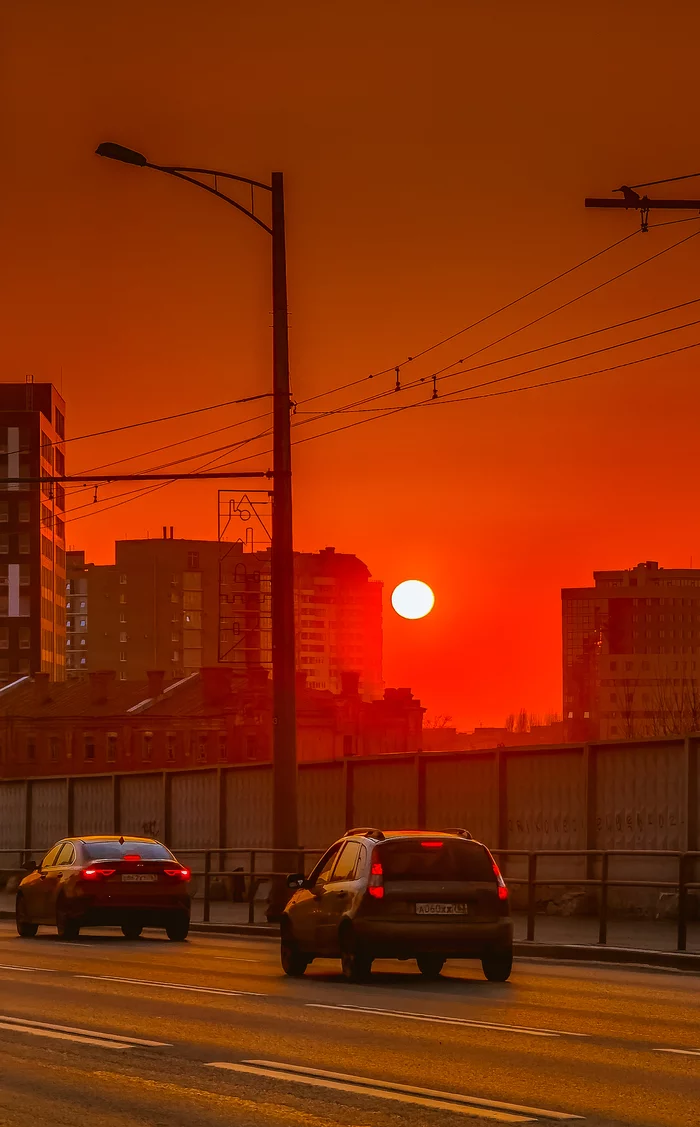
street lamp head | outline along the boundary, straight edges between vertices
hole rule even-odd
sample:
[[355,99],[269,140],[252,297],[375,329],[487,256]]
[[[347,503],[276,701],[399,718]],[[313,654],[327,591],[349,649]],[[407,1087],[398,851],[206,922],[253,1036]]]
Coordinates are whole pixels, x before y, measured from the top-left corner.
[[139,166],[146,166],[148,162],[145,156],[131,149],[125,147],[113,142],[104,142],[98,145],[95,151],[97,155],[117,160],[126,163]]

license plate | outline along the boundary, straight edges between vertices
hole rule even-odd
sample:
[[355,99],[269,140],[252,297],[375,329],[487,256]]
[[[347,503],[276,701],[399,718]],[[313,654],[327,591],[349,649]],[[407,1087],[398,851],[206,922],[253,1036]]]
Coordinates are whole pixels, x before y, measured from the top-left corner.
[[153,874],[122,874],[122,882],[152,882],[157,880],[157,874],[151,873]]
[[468,910],[466,904],[461,903],[416,903],[416,913],[420,915],[438,916],[459,915],[467,915]]

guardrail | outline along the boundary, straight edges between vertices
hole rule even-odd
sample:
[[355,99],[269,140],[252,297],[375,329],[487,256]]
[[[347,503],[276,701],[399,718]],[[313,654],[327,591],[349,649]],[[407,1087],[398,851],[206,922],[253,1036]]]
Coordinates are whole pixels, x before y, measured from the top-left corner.
[[[507,875],[508,886],[527,887],[526,938],[531,941],[535,940],[537,909],[537,888],[544,886],[571,889],[589,889],[597,891],[598,943],[606,946],[609,918],[609,889],[614,888],[643,888],[667,891],[678,894],[677,933],[677,951],[687,951],[687,937],[689,893],[700,890],[700,881],[692,879],[695,864],[700,861],[700,851],[634,850],[526,850],[492,849],[492,853],[500,862],[512,858],[526,859],[527,875],[523,877]],[[295,867],[298,872],[307,872],[307,859],[320,857],[325,850],[299,847],[292,850],[261,847],[233,847],[224,849],[181,849],[176,851],[180,858],[203,858],[203,868],[192,868],[192,877],[203,879],[203,922],[210,923],[211,907],[211,883],[213,879],[238,878],[244,882],[244,896],[241,900],[248,905],[248,925],[255,924],[255,896],[261,882],[285,876]],[[677,877],[673,880],[632,879],[610,876],[611,858],[656,858],[677,863]],[[551,877],[538,875],[538,864],[541,858],[584,859],[589,873],[595,865],[600,865],[600,876],[572,877]],[[44,855],[46,850],[4,849],[0,851],[0,875],[19,872],[26,860]],[[290,863],[274,869],[259,869],[256,862],[260,856],[267,858],[287,858]],[[248,867],[225,868],[225,859],[233,856],[248,858]],[[2,866],[2,857],[18,858],[18,865],[13,867]],[[219,867],[214,868],[212,862],[216,858]]]

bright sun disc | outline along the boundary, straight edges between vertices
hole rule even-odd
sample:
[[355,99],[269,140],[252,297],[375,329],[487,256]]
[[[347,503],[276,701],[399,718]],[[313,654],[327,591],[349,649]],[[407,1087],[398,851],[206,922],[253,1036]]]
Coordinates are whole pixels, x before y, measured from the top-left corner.
[[407,619],[419,619],[424,617],[432,610],[435,600],[433,592],[427,584],[418,580],[406,580],[398,585],[394,590],[391,597],[392,606],[399,615]]

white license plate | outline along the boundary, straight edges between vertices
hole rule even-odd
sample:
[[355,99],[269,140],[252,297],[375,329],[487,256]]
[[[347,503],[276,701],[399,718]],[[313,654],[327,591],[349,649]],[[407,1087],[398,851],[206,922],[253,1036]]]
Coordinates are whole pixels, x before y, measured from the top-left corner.
[[122,882],[153,882],[157,880],[157,874],[151,873],[153,874],[122,874]]
[[466,904],[461,903],[416,903],[416,913],[420,915],[440,916],[455,915],[467,915],[468,911]]

